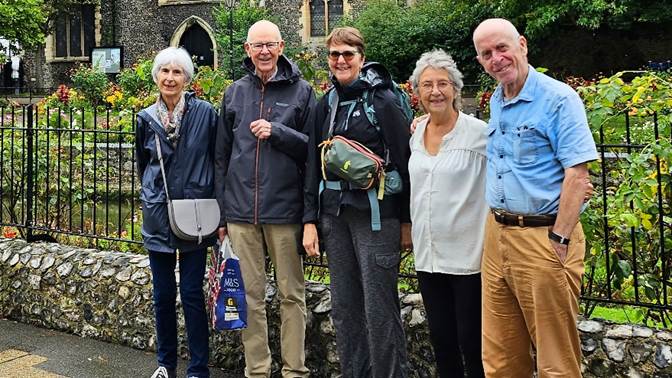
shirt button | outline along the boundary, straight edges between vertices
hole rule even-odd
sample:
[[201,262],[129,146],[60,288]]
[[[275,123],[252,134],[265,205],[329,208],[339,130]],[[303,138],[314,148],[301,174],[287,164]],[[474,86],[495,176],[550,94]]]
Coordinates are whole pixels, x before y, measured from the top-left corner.
[[501,154],[499,156],[500,158],[504,158],[502,157],[505,155]]
[[504,129],[503,131],[502,129],[501,134],[504,135],[505,133]]
[[503,177],[500,175],[498,175],[498,179],[501,179]]
[[500,202],[503,203],[504,203],[504,199],[500,199]]

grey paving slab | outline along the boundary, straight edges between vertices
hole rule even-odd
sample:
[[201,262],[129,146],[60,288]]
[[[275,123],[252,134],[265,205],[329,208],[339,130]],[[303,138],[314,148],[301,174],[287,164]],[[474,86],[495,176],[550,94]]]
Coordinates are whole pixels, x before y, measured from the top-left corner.
[[[32,377],[51,378],[123,378],[150,377],[156,366],[155,354],[127,347],[84,338],[60,332],[45,329],[8,320],[0,319],[0,378],[28,378]],[[211,378],[240,378],[242,375],[211,368]],[[187,362],[181,359],[178,370],[178,377],[184,377]]]

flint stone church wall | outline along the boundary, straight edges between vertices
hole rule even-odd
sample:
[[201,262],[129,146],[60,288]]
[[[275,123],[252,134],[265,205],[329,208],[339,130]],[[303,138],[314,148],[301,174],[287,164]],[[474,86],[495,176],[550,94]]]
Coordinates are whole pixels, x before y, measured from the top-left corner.
[[[0,316],[27,323],[145,350],[154,350],[155,343],[152,301],[151,273],[147,256],[125,253],[80,248],[50,243],[29,244],[21,239],[0,239]],[[672,333],[634,325],[617,325],[602,321],[581,319],[578,324],[584,356],[582,369],[585,377],[611,377],[616,376],[639,377],[672,377]],[[329,314],[331,310],[330,292],[327,286],[317,283],[306,283],[307,313],[306,351],[307,363],[314,377],[334,377],[338,375],[338,362],[333,329]],[[413,377],[435,377],[434,365],[422,301],[420,294],[405,294],[400,297]],[[243,372],[244,363],[240,332],[211,333],[211,363],[226,370]],[[269,330],[273,354],[273,370],[279,372],[279,310],[276,287],[272,284],[267,286],[266,297],[270,325]],[[180,335],[180,354],[187,357],[186,340]],[[178,319],[180,334],[184,336],[184,321],[181,313]]]

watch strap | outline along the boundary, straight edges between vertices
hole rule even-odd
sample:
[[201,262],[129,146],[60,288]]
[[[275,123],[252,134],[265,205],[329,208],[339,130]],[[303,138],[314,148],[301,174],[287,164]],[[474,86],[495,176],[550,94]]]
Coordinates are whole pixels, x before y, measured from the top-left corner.
[[568,245],[570,241],[570,239],[556,233],[551,230],[549,230],[548,235],[549,239],[563,245]]

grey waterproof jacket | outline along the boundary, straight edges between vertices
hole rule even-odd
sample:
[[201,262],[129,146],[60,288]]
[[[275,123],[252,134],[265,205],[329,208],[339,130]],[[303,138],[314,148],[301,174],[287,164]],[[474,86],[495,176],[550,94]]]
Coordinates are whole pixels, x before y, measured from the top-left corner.
[[[308,126],[306,121],[311,107],[315,102],[314,91],[307,81],[303,80],[297,66],[281,54],[278,61],[278,70],[274,78],[264,84],[256,74],[251,59],[246,58],[243,64],[249,74],[227,87],[219,115],[215,156],[216,194],[222,213],[220,225],[224,226],[226,222],[260,224],[301,224],[303,212],[303,186],[308,137],[307,132]],[[271,136],[265,140],[258,140],[250,129],[250,123],[263,118],[272,124]]]
[[176,237],[170,229],[164,185],[155,144],[155,133],[159,136],[166,174],[167,185],[171,199],[183,199],[214,198],[214,169],[213,162],[217,115],[212,105],[195,97],[193,93],[187,93],[185,110],[180,129],[180,136],[176,148],[168,141],[166,132],[157,115],[155,104],[139,112],[137,119],[136,138],[136,153],[141,184],[140,196],[143,214],[142,233],[145,248],[150,251],[161,252],[190,251],[214,245],[215,237],[204,240],[200,245],[194,241],[184,241]]

